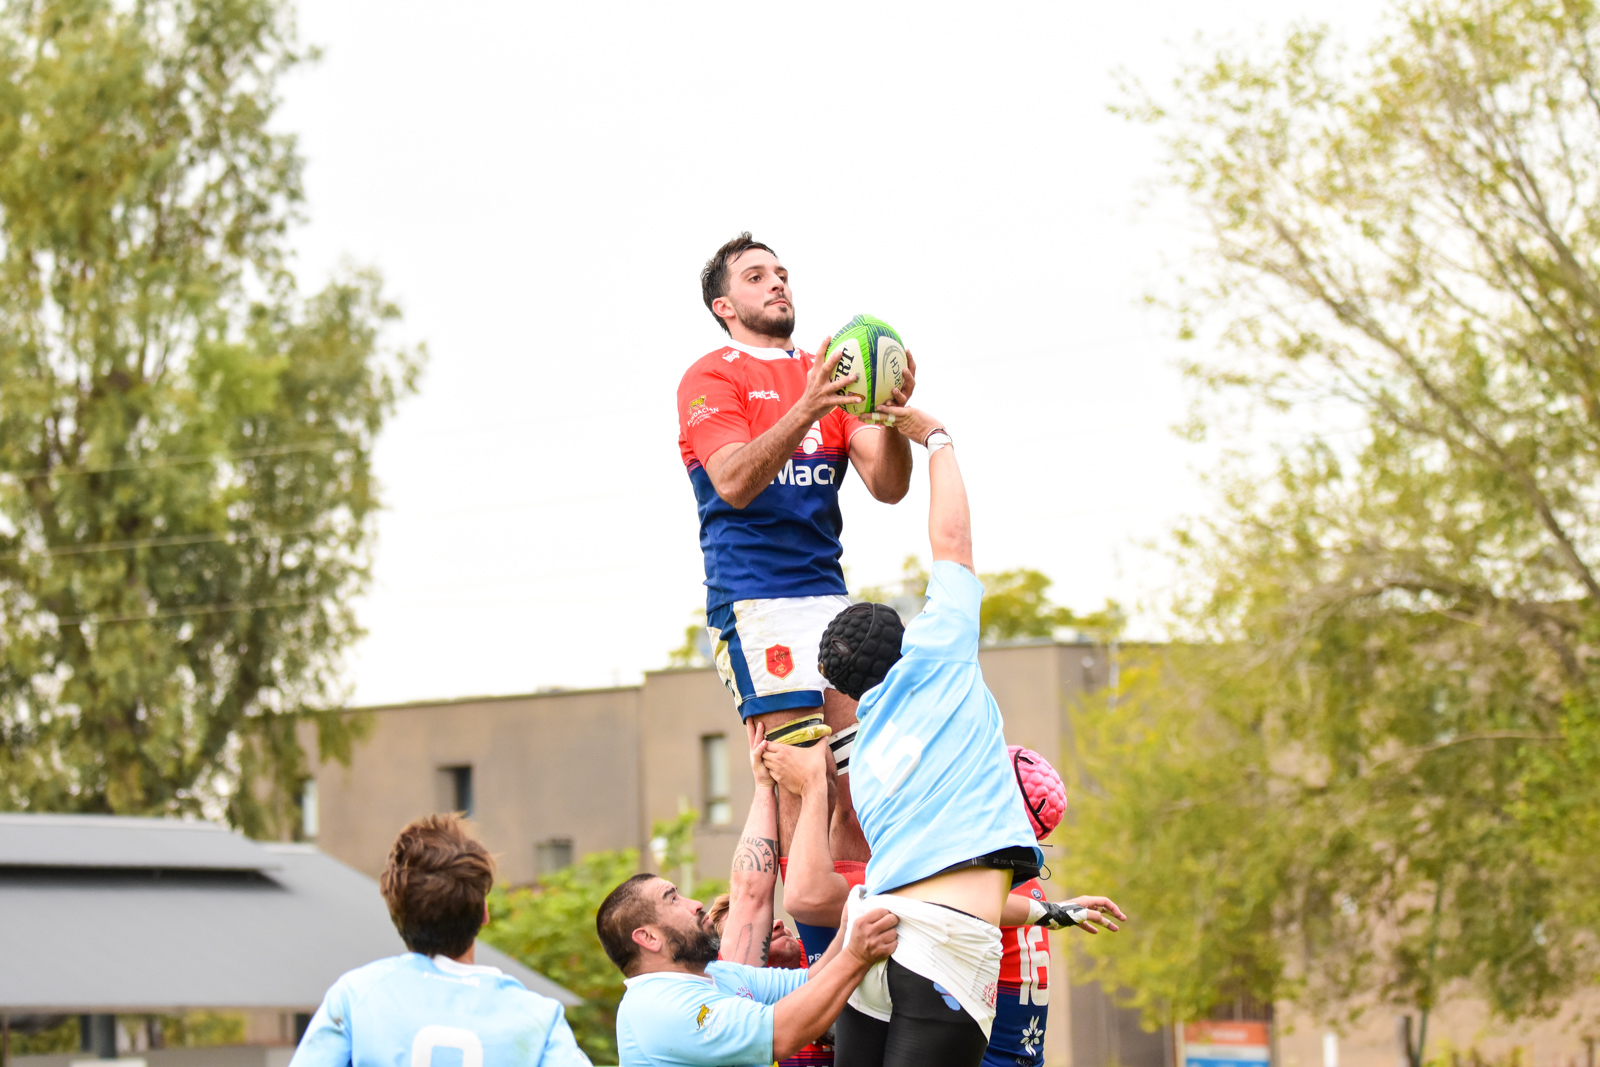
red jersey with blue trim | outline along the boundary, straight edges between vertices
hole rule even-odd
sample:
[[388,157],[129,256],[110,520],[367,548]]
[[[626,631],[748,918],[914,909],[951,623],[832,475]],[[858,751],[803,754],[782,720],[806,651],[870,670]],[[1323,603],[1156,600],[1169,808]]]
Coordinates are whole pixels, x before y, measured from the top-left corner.
[[718,495],[703,464],[726,445],[748,443],[774,426],[803,394],[813,358],[809,353],[749,347],[732,342],[695,362],[683,376],[677,395],[680,430],[680,451],[696,496],[705,564],[708,610],[739,600],[843,594],[847,591],[840,564],[842,520],[837,490],[847,470],[849,439],[867,425],[839,408],[814,423],[776,478],[744,509],[735,509]]
[[[996,1013],[984,1062],[991,1067],[1038,1067],[1042,1064],[1050,985],[1050,947],[1048,931],[1038,925],[1001,928],[1003,951],[996,996]],[[1043,901],[1046,897],[1038,879],[1032,879],[1014,888],[1013,893]]]

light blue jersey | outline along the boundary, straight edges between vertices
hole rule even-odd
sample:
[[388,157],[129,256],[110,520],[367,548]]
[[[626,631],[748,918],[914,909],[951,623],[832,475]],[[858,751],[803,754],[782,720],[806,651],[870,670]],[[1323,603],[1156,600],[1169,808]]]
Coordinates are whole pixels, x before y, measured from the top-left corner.
[[410,954],[386,958],[344,974],[330,988],[291,1060],[290,1067],[588,1067],[590,1060],[579,1050],[559,1002],[531,991],[495,967],[465,965],[445,958]]
[[855,713],[860,724],[851,756],[851,792],[856,812],[871,850],[864,886],[874,895],[916,882],[958,863],[1008,847],[1028,847],[1042,860],[1007,753],[1000,710],[985,685],[978,662],[982,584],[970,571],[952,561],[934,562],[924,610],[906,628],[902,644],[903,655],[879,685],[865,693]]
[[705,977],[677,972],[656,972],[629,978],[617,1015],[616,1030],[620,1067],[769,1067],[773,1063],[774,1003],[806,982],[806,969],[759,968],[723,961],[708,963]]

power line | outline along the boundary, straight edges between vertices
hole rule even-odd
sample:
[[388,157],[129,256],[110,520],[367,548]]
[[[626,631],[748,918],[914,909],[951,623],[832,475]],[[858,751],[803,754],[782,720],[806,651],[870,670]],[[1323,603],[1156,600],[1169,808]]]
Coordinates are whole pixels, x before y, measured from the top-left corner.
[[157,620],[178,617],[219,614],[243,611],[252,611],[264,608],[301,606],[319,601],[324,597],[279,597],[252,601],[216,603],[117,616],[105,616],[94,613],[77,616],[59,617],[55,620],[58,627],[90,623],[101,625]]
[[157,458],[149,462],[110,464],[98,466],[44,468],[21,471],[0,471],[0,475],[21,479],[58,474],[90,474],[161,469],[169,467],[222,461],[335,450],[342,444],[353,440],[346,436],[317,439],[313,441],[287,445],[271,446],[227,452],[209,453]]
[[273,529],[251,532],[228,531],[203,534],[176,535],[130,539],[119,541],[86,543],[45,547],[37,551],[22,551],[0,554],[0,561],[20,559],[24,557],[52,557],[87,554],[150,547],[182,546],[218,542],[236,538],[239,543],[275,536],[293,536],[317,531],[316,525],[296,528]]

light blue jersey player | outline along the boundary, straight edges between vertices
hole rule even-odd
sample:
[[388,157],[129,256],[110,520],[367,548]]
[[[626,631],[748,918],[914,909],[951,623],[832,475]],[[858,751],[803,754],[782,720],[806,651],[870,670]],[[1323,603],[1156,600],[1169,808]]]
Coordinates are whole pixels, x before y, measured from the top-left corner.
[[836,1024],[836,1064],[846,1067],[978,1067],[987,1047],[995,1013],[1001,958],[1000,924],[1012,881],[1036,877],[1043,860],[1008,758],[999,708],[984,683],[978,657],[983,588],[973,569],[969,506],[950,435],[937,420],[900,402],[877,409],[895,417],[895,430],[929,449],[931,573],[925,609],[907,628],[886,605],[857,604],[838,615],[822,634],[818,669],[842,694],[856,700],[859,726],[851,759],[853,804],[871,851],[864,888],[852,891],[850,910],[881,905],[900,916],[899,947],[883,969],[867,976]]
[[903,630],[902,655],[880,683],[864,694],[857,709],[859,728],[852,760],[856,811],[872,850],[864,884],[869,894],[885,893],[915,883],[967,862],[1010,848],[1036,865],[1043,860],[1010,764],[1000,710],[983,681],[977,658],[983,585],[970,570],[954,561],[934,560],[925,609]]
[[474,964],[475,936],[487,916],[484,902],[493,880],[493,860],[456,815],[433,815],[408,825],[398,837],[381,880],[382,891],[409,953],[380,960],[344,974],[330,988],[294,1054],[290,1067],[588,1067],[590,1060],[579,1050],[559,1002],[531,991],[496,968]]
[[596,925],[602,946],[624,975],[626,988],[616,1019],[620,1067],[763,1067],[791,1056],[828,1030],[868,968],[894,951],[896,918],[882,909],[863,913],[851,927],[852,943],[847,950],[836,945],[810,969],[759,968],[718,960],[719,942],[699,902],[680,895],[672,884],[650,873],[633,876],[610,893],[598,911]]

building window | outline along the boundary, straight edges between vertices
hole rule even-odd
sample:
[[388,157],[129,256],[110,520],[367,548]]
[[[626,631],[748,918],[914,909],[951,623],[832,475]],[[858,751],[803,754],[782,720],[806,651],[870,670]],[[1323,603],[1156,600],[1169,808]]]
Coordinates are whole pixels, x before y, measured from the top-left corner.
[[442,798],[445,810],[459,812],[468,817],[474,816],[474,793],[473,770],[471,764],[439,768],[442,781]]
[[554,838],[536,844],[536,871],[539,878],[573,866],[573,844],[570,838]]
[[308,841],[316,841],[319,831],[319,816],[317,783],[315,779],[307,779],[303,785],[301,799],[302,831],[302,839]]
[[702,737],[702,760],[705,821],[712,825],[728,825],[732,821],[726,735],[718,734]]

